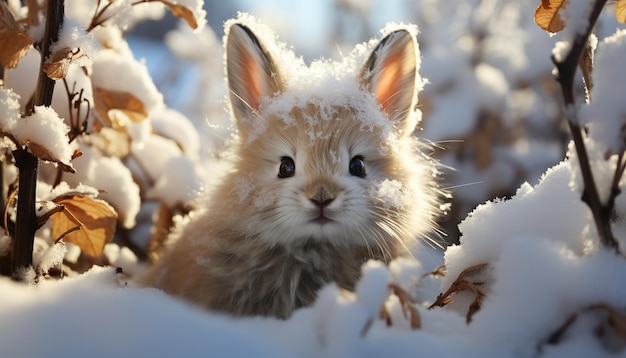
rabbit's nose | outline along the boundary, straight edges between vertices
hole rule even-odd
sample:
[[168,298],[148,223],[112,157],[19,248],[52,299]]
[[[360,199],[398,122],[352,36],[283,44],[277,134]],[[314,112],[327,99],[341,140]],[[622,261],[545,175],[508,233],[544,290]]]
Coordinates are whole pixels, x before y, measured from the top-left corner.
[[322,201],[315,198],[310,198],[309,200],[316,206],[321,209],[325,208],[326,207],[332,202],[334,201],[334,198],[329,198]]

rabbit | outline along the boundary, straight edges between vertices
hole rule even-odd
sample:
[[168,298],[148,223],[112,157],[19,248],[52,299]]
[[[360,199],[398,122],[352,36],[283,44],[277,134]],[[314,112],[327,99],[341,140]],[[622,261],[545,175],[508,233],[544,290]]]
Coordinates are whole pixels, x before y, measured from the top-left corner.
[[202,206],[176,234],[176,239],[143,279],[143,283],[212,310],[239,316],[261,315],[287,319],[296,308],[312,305],[320,287],[333,282],[345,290],[352,290],[359,278],[362,265],[370,259],[387,263],[400,256],[409,256],[434,230],[442,193],[437,183],[438,164],[423,151],[429,148],[413,135],[420,114],[417,108],[417,93],[421,86],[416,31],[412,26],[400,26],[380,40],[360,67],[353,63],[359,55],[364,58],[372,46],[358,46],[352,59],[340,63],[322,59],[307,66],[288,49],[270,36],[258,36],[254,30],[263,25],[240,18],[226,23],[225,48],[226,73],[230,108],[238,133],[233,156],[233,168]]

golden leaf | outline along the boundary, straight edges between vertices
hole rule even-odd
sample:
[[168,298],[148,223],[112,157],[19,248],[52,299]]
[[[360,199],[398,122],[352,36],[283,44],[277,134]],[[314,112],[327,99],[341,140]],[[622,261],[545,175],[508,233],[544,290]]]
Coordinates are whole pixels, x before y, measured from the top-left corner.
[[96,133],[90,135],[90,139],[92,146],[97,148],[106,156],[111,156],[120,158],[124,158],[130,154],[131,138],[129,134],[122,130],[106,127],[98,126],[99,122],[95,122]]
[[117,91],[94,87],[94,104],[99,117],[107,127],[120,128],[127,126],[126,119],[135,122],[139,122],[147,118],[148,114],[142,101],[132,94],[127,92]]
[[535,11],[534,18],[537,25],[544,30],[553,33],[557,32],[563,29],[565,25],[560,16],[559,11],[567,6],[567,0],[541,0],[540,4]]
[[626,23],[626,0],[617,0],[615,6],[615,12],[616,20],[620,23]]
[[[104,249],[105,244],[111,242],[114,236],[117,218],[117,214],[111,206],[103,200],[95,199],[81,195],[73,195],[69,196],[62,196],[52,201],[64,206],[65,210],[51,216],[52,224],[52,233],[53,237],[58,238],[65,234],[64,239],[66,242],[70,242],[80,247],[83,252],[93,257],[97,257],[101,255]],[[69,232],[78,226],[80,226],[80,230]]]
[[197,21],[192,11],[188,8],[182,5],[176,4],[163,0],[160,1],[169,8],[172,13],[177,17],[182,19],[187,22],[190,27],[195,30],[198,26]]
[[52,54],[49,61],[43,65],[43,71],[47,74],[49,78],[55,80],[59,80],[65,78],[67,74],[70,65],[80,51],[74,52],[70,47],[65,47]]
[[16,67],[22,57],[24,57],[34,42],[34,40],[27,34],[20,29],[8,7],[8,6],[4,1],[0,1],[0,63],[7,68],[11,69]]

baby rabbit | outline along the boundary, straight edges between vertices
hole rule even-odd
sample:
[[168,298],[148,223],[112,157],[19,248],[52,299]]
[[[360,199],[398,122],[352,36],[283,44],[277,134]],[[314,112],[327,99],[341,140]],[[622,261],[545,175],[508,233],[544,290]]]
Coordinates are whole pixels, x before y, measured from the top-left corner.
[[[333,282],[346,289],[353,289],[365,262],[372,259],[388,262],[401,255],[410,255],[415,244],[432,230],[441,194],[435,181],[436,163],[419,151],[421,146],[412,134],[420,115],[415,108],[421,80],[418,74],[419,61],[414,27],[400,27],[388,33],[370,53],[367,46],[360,46],[345,62],[318,61],[308,66],[272,38],[257,36],[253,29],[265,29],[247,15],[227,23],[226,48],[226,68],[231,107],[239,136],[235,150],[234,167],[204,205],[177,234],[178,238],[144,278],[143,283],[211,309],[237,315],[265,315],[288,318],[294,309],[312,304],[322,285]],[[360,67],[353,63],[360,50],[367,58]]]

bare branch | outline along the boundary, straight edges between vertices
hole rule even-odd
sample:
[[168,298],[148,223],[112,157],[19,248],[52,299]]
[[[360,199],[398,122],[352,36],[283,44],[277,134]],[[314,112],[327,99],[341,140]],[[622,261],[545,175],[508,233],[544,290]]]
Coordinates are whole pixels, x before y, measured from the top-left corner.
[[610,222],[614,203],[614,199],[617,194],[612,192],[607,203],[602,203],[595,182],[584,140],[584,134],[577,117],[577,111],[574,90],[574,81],[577,68],[583,52],[587,46],[587,41],[598,18],[607,0],[596,0],[590,13],[587,27],[584,32],[579,31],[573,40],[570,51],[565,58],[558,60],[553,56],[553,60],[558,71],[557,78],[563,94],[565,109],[565,113],[579,162],[583,179],[584,187],[582,199],[591,209],[598,235],[602,244],[619,252],[619,246],[613,234]]
[[[32,254],[34,246],[34,237],[37,226],[37,218],[35,210],[37,173],[38,167],[38,159],[31,154],[28,149],[19,147],[13,154],[19,171],[19,189],[15,236],[14,241],[12,270],[15,279],[20,279],[15,274],[23,269],[32,266]],[[64,15],[64,0],[50,0],[47,5],[45,31],[41,46],[41,61],[39,75],[31,107],[27,108],[27,115],[32,114],[36,105],[50,106],[54,89],[55,81],[49,78],[43,70],[46,60],[50,54],[50,47],[58,38]]]

